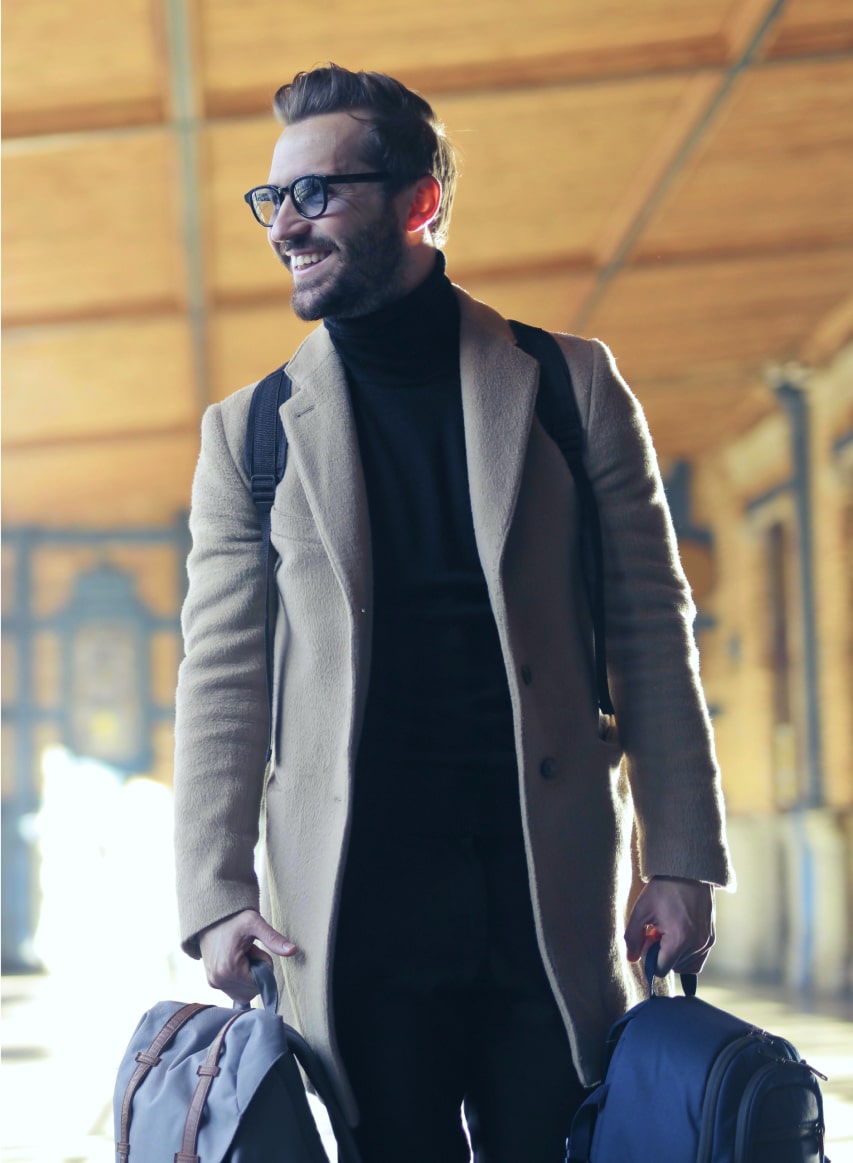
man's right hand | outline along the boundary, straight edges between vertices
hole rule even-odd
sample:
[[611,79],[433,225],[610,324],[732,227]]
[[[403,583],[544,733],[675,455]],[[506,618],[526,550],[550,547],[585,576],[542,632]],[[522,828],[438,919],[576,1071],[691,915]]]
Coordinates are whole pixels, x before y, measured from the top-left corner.
[[250,967],[252,961],[262,960],[272,964],[272,958],[254,943],[260,941],[270,953],[285,957],[293,956],[298,950],[295,945],[269,925],[256,910],[246,909],[203,930],[198,939],[209,985],[226,993],[233,1001],[246,1005],[258,992]]

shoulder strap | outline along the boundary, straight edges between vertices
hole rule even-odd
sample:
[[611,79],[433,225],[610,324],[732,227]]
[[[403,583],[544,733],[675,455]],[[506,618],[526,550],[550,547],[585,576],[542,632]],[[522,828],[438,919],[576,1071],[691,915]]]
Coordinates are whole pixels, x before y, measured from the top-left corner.
[[596,684],[599,707],[605,715],[614,713],[607,676],[603,552],[601,529],[597,501],[584,464],[584,434],[581,416],[572,384],[569,368],[557,341],[547,331],[513,320],[509,320],[518,345],[540,363],[540,380],[536,410],[542,425],[560,449],[572,474],[580,505],[582,537],[587,539],[591,561],[587,580],[594,635]]
[[273,650],[272,631],[275,607],[271,603],[271,576],[273,561],[270,531],[270,514],[277,485],[283,477],[286,463],[287,442],[279,413],[280,406],[290,397],[292,385],[284,365],[257,383],[253,393],[248,418],[244,454],[244,466],[251,485],[252,498],[258,513],[263,545],[265,580],[265,656],[270,735],[267,757],[268,762],[272,751]]
[[288,1047],[307,1077],[317,1095],[325,1106],[335,1137],[338,1149],[338,1158],[341,1163],[360,1163],[360,1155],[353,1134],[322,1061],[299,1032],[289,1026],[285,1026]]

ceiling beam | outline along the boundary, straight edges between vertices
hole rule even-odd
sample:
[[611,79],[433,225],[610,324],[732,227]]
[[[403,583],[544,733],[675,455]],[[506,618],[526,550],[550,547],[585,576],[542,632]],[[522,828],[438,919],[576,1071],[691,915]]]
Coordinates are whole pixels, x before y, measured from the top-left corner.
[[[450,100],[474,96],[481,97],[566,88],[582,89],[622,82],[653,81],[664,75],[719,78],[727,66],[725,60],[715,64],[692,66],[687,62],[668,70],[650,68],[647,63],[633,71],[578,77],[563,73],[552,76],[537,73],[531,68],[514,68],[501,83],[477,83],[466,73],[459,77],[459,85],[437,88],[413,83],[415,87],[428,92],[431,100],[438,96]],[[17,133],[12,125],[3,124],[3,153],[9,155],[38,148],[48,150],[98,138],[117,138],[149,133],[163,124],[160,116],[143,124],[131,119],[121,125],[82,121],[70,123],[67,130],[57,130],[54,116],[49,127],[43,134],[33,127]],[[270,92],[265,90],[265,97],[249,106],[242,101],[232,103],[220,102],[216,112],[201,110],[199,95],[193,94],[192,112],[181,117],[181,127],[195,132],[225,124],[232,125],[241,121],[254,122],[271,115]],[[800,64],[850,60],[853,56],[853,48],[823,52],[786,52],[783,56],[752,60],[749,67],[755,72]],[[180,0],[166,0],[171,6]]]
[[[650,166],[656,163],[661,167],[656,178],[649,167],[644,171],[646,195],[644,202],[633,207],[628,202],[623,209],[629,212],[634,209],[633,217],[623,214],[621,238],[612,230],[604,239],[612,248],[590,293],[575,319],[574,326],[581,333],[614,279],[621,270],[642,233],[676,180],[718,116],[740,75],[753,65],[763,44],[784,10],[787,0],[772,0],[768,8],[765,0],[757,14],[753,3],[748,8],[755,22],[751,36],[747,37],[740,16],[735,38],[744,46],[737,60],[707,93],[704,108],[698,100],[702,95],[698,82],[685,106],[684,115],[676,121],[668,138],[664,135],[663,146],[652,155]],[[685,132],[682,141],[675,149],[678,128]],[[690,125],[691,111],[694,118]]]
[[198,123],[199,97],[196,89],[193,47],[194,42],[190,11],[194,7],[183,0],[165,0],[170,82],[173,118],[172,127],[177,141],[179,161],[178,189],[174,195],[180,199],[184,252],[186,257],[187,311],[192,336],[195,376],[195,388],[199,411],[203,411],[209,402],[208,379],[206,286],[202,234]]

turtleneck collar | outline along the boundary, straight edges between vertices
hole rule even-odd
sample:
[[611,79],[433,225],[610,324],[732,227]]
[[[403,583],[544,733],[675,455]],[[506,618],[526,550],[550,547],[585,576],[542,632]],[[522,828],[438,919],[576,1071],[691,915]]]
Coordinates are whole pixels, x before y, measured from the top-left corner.
[[324,323],[337,352],[351,376],[394,385],[428,382],[458,374],[459,330],[459,305],[451,284],[445,273],[446,262],[442,252],[437,251],[435,267],[429,276],[408,294],[375,312],[359,317],[327,319]]

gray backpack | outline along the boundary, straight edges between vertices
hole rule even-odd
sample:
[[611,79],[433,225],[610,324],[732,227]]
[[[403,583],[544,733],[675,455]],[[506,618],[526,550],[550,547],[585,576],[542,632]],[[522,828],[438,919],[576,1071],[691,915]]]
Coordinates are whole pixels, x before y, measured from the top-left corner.
[[303,1039],[277,1015],[277,993],[273,971],[264,961],[252,965],[265,1008],[261,1009],[161,1002],[144,1014],[131,1039],[118,1071],[114,1096],[116,1163],[329,1163],[299,1073],[302,1068],[327,1109],[338,1142],[340,1163],[358,1163],[357,1149],[321,1062]]

